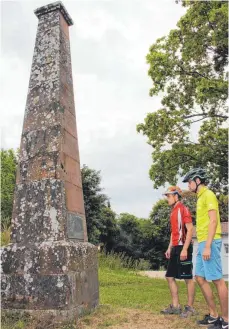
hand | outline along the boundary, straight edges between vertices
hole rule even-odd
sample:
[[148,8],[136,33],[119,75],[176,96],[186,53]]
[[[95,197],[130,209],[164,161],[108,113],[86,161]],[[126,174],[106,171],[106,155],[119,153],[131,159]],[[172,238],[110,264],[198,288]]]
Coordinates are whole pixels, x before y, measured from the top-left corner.
[[186,249],[182,249],[180,256],[180,260],[183,261],[187,259],[187,250]]
[[171,248],[168,248],[166,252],[165,253],[166,258],[169,259],[170,259],[171,253]]
[[209,247],[205,247],[203,251],[202,258],[203,256],[203,260],[208,261],[206,260],[210,260],[211,254],[211,248]]

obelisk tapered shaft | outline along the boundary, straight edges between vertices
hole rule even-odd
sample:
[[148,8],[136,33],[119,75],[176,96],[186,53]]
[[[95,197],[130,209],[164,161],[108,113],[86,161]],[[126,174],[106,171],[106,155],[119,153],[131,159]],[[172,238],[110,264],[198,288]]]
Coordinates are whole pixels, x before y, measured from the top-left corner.
[[35,12],[39,20],[32,66],[22,135],[19,166],[17,176],[17,185],[15,193],[15,201],[13,215],[12,238],[13,242],[73,239],[79,241],[87,241],[87,235],[83,197],[80,168],[74,101],[72,74],[69,37],[69,27],[73,22],[62,4],[58,2],[38,9]]

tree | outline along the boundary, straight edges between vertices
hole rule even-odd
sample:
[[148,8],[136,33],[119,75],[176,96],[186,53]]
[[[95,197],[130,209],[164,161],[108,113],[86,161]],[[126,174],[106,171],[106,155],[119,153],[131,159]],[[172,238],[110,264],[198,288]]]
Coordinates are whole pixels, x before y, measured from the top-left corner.
[[219,209],[221,222],[228,222],[228,208],[229,200],[228,195],[219,195],[218,199],[219,201]]
[[182,197],[182,201],[186,207],[188,207],[191,213],[192,217],[193,224],[196,225],[196,209],[197,197],[195,193],[188,191],[183,191]]
[[14,193],[16,178],[17,156],[16,152],[12,149],[7,150],[1,149],[1,221],[2,225],[7,227],[11,224],[10,223],[12,216],[13,203]]
[[136,259],[142,258],[141,245],[141,233],[140,220],[135,216],[131,214],[127,213],[121,213],[118,218],[118,221],[119,233],[117,237],[115,246],[114,247],[114,251],[117,252],[124,252],[126,255]]
[[[176,29],[170,31],[169,35],[159,39],[152,45],[146,58],[149,65],[149,75],[154,83],[150,91],[150,96],[162,95],[162,107],[147,115],[143,124],[137,125],[137,131],[148,137],[148,142],[153,148],[152,158],[153,162],[150,171],[150,175],[155,187],[164,186],[166,182],[175,184],[179,175],[184,175],[190,168],[201,166],[207,168],[209,175],[209,181],[212,188],[226,194],[228,178],[228,142],[226,122],[228,118],[226,102],[228,94],[227,69],[228,55],[228,2],[222,1],[182,1],[182,5],[187,8],[185,15],[178,21]],[[197,122],[201,125],[198,134]],[[190,131],[193,131],[196,137],[191,136]]]
[[106,206],[108,201],[108,197],[102,193],[102,189],[100,185],[101,179],[100,172],[90,168],[84,165],[81,170],[82,182],[84,198],[85,212],[86,216],[87,224],[88,237],[90,242],[95,244],[99,243],[100,234],[103,229],[103,225],[101,221],[102,211]]
[[164,254],[168,247],[170,239],[170,212],[171,210],[166,200],[159,200],[154,206],[150,214],[150,218],[152,225],[152,230],[153,246],[149,252],[149,259],[154,269],[159,269],[160,266],[165,266],[167,263],[167,261]]
[[119,234],[119,230],[117,225],[116,214],[111,208],[110,203],[110,201],[107,207],[102,207],[102,209],[100,215],[100,232],[99,241],[104,245],[106,252],[109,252],[114,249],[115,246],[117,242],[117,238]]
[[153,223],[151,219],[149,219],[140,222],[141,226],[141,253],[142,253],[141,257],[149,261],[151,265],[152,269],[159,269],[163,264],[162,259],[163,261],[163,257],[161,257],[157,254],[163,254],[163,250],[158,250],[155,239],[155,231],[154,233],[155,228]]

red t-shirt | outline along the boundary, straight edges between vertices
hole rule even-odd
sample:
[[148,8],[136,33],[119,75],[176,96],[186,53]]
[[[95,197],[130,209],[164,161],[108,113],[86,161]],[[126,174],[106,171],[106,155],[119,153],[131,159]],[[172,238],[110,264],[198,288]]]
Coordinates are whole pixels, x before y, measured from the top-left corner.
[[191,224],[192,220],[191,214],[189,210],[183,203],[179,202],[173,207],[173,208],[171,212],[170,219],[171,226],[172,240],[172,246],[176,246],[185,244],[186,234],[186,229],[185,224],[190,222]]

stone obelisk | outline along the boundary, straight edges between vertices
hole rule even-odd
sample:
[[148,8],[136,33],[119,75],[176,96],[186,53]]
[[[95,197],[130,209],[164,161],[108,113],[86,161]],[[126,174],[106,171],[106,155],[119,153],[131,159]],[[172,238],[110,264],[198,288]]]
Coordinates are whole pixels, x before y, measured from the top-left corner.
[[69,28],[73,22],[62,2],[56,2],[37,9],[35,13],[39,20],[26,105],[22,135],[13,210],[11,243],[2,250],[2,308],[8,310],[24,310],[35,314],[41,312],[53,313],[67,319],[76,317],[85,309],[93,309],[98,303],[99,298],[98,287],[97,248],[91,244],[87,242],[87,232],[82,187],[75,112],[69,36]]

